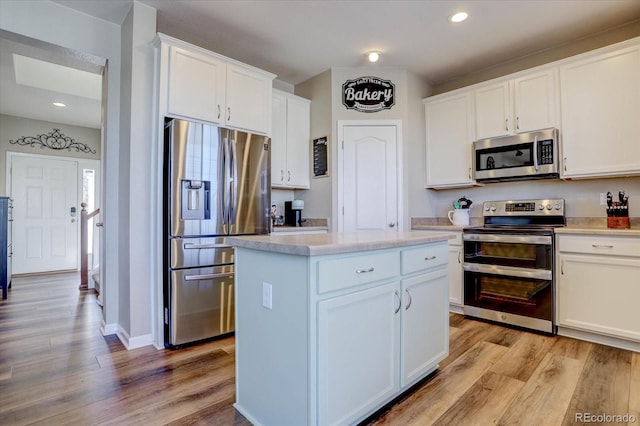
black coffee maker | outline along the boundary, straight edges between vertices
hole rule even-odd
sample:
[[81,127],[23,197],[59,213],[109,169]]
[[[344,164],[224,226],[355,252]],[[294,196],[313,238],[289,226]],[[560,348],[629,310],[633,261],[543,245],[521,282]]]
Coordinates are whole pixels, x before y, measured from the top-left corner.
[[294,226],[298,227],[301,226],[302,220],[302,211],[304,208],[304,204],[303,200],[295,200],[291,201],[285,201],[285,226]]

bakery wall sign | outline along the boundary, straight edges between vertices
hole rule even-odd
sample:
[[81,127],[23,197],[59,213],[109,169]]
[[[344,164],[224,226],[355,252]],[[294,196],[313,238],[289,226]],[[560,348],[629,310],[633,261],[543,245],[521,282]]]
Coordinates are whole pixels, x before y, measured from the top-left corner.
[[342,86],[342,103],[348,109],[353,109],[361,112],[370,113],[378,112],[386,109],[390,109],[395,103],[395,86],[391,81],[371,76],[366,76],[346,81]]

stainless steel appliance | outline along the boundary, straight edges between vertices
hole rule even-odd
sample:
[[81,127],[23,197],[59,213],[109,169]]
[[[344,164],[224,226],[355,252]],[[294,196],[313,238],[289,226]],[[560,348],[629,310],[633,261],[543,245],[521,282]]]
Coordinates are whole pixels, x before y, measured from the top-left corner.
[[536,330],[552,334],[556,333],[554,301],[555,286],[554,275],[554,227],[565,226],[564,199],[546,199],[542,200],[502,201],[484,202],[483,207],[484,226],[468,228],[463,231],[464,259],[464,315]]
[[229,235],[265,234],[269,232],[270,210],[270,139],[266,137],[204,124],[174,119],[166,119],[165,126],[164,167],[164,274],[165,346],[172,348],[189,343],[233,332],[234,328],[234,249],[226,242]]
[[495,138],[478,140],[473,143],[473,159],[474,179],[479,182],[494,182],[514,180],[523,180],[553,178],[559,178],[559,146],[558,141],[559,133],[557,129],[552,128],[532,132]]

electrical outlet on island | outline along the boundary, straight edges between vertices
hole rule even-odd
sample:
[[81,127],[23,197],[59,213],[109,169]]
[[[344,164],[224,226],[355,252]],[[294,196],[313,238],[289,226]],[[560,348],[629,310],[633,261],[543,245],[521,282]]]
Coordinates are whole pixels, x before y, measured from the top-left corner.
[[600,205],[607,205],[607,197],[606,193],[600,193]]

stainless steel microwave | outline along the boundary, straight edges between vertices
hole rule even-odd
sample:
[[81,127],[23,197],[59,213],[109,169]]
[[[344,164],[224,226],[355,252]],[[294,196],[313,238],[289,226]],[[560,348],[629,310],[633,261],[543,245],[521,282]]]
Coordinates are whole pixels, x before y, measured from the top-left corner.
[[558,130],[553,128],[531,132],[494,138],[478,140],[473,143],[473,161],[474,179],[478,182],[497,182],[504,181],[555,178],[559,177],[559,155]]

